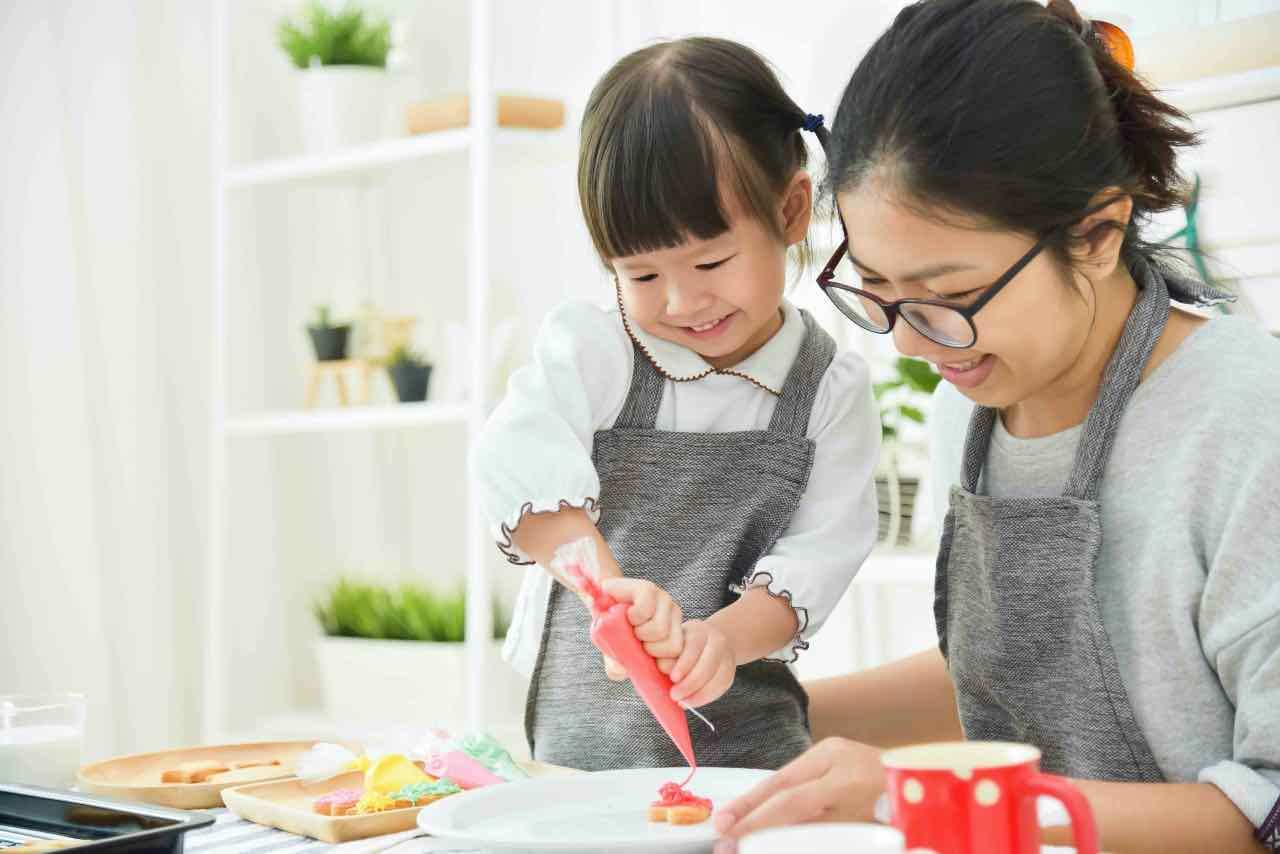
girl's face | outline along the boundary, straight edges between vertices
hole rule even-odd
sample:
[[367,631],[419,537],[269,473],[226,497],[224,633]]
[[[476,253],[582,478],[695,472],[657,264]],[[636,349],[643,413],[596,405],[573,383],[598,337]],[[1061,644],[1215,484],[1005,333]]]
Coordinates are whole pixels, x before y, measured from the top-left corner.
[[[978,404],[1001,409],[1028,400],[1049,389],[1068,375],[1085,347],[1094,315],[1093,294],[1075,285],[1070,274],[1047,252],[1041,252],[989,303],[972,318],[978,334],[974,345],[964,350],[945,347],[924,337],[900,318],[893,328],[894,345],[902,354],[932,361],[945,379]],[[964,306],[974,302],[1035,244],[1034,238],[1020,233],[986,230],[957,218],[937,219],[914,212],[872,181],[837,196],[839,207],[848,231],[849,255],[846,269],[852,268],[854,279],[845,283],[868,291],[885,300],[910,298],[943,300]]]
[[757,350],[775,334],[782,324],[781,305],[785,286],[787,245],[803,239],[809,222],[812,188],[807,174],[799,173],[780,204],[784,241],[758,221],[729,205],[729,230],[707,241],[694,238],[677,247],[610,259],[628,320],[654,336],[691,349],[716,368],[732,367]]

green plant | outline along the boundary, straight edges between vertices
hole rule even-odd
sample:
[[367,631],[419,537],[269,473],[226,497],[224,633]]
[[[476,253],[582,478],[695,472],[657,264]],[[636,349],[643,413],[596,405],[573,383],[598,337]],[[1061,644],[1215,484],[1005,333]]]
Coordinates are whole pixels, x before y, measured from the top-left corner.
[[[313,605],[313,611],[324,633],[329,636],[455,643],[465,640],[466,600],[462,589],[436,590],[413,584],[388,587],[350,578],[341,578]],[[509,620],[494,603],[494,638],[504,638],[509,627]]]
[[425,367],[429,364],[425,355],[417,351],[414,351],[404,346],[398,346],[389,353],[387,361],[388,366],[393,366],[401,364],[405,364],[420,368]]
[[277,30],[278,42],[296,67],[304,69],[317,65],[328,66],[364,66],[385,68],[391,44],[390,24],[387,20],[368,15],[356,5],[350,4],[335,13],[318,0],[312,0],[304,9],[301,21],[281,20]]
[[329,304],[319,304],[313,307],[313,313],[312,328],[321,329],[335,328],[338,324],[335,324]]
[[917,359],[898,357],[894,365],[894,372],[890,379],[873,385],[873,393],[879,407],[883,439],[888,440],[897,437],[904,422],[924,423],[925,415],[922,409],[916,404],[921,396],[932,395],[942,377],[927,362]]

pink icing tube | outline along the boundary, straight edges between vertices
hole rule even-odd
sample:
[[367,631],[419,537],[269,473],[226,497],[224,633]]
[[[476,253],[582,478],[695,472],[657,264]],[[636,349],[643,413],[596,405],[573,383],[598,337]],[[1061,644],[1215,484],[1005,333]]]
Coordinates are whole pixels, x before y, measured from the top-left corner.
[[604,592],[594,578],[589,577],[580,562],[565,560],[561,566],[591,599],[592,622],[590,636],[595,646],[619,664],[626,672],[634,688],[693,770],[697,768],[685,711],[670,696],[673,683],[657,666],[656,660],[645,651],[626,615],[630,605],[618,601]]
[[474,789],[507,781],[462,751],[453,750],[440,754],[431,755],[426,764],[426,771],[433,776],[447,778],[464,790]]

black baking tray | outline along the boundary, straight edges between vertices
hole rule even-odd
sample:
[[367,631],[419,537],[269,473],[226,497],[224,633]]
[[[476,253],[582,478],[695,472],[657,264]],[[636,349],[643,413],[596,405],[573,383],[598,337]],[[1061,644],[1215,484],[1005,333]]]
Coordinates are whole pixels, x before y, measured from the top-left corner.
[[167,854],[184,851],[184,837],[187,832],[212,825],[216,819],[207,813],[184,811],[68,791],[0,783],[0,852],[27,842],[47,840],[82,840],[86,843],[67,849],[72,852],[128,852],[132,854]]

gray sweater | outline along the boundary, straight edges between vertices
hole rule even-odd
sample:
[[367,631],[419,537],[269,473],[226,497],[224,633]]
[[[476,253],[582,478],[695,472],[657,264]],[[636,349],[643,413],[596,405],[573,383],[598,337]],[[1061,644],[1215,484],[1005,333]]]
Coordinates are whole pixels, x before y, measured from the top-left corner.
[[[1219,787],[1258,828],[1266,823],[1280,796],[1280,344],[1245,318],[1219,317],[1198,329],[1139,386],[1124,414],[1100,493],[1103,540],[1097,567],[1097,591],[1103,618],[1137,719],[1168,781],[1206,781]],[[997,422],[980,490],[997,497],[1062,495],[1081,427],[1043,438],[1015,439]],[[936,396],[932,418],[934,495],[945,503],[949,485],[957,482],[971,403],[945,382]]]

